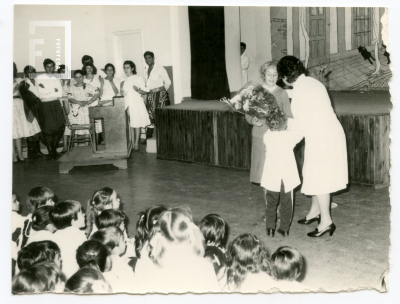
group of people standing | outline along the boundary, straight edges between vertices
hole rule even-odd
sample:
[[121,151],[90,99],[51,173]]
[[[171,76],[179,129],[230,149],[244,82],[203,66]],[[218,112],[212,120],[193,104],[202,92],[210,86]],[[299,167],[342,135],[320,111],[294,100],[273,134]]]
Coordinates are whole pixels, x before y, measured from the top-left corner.
[[[123,67],[126,77],[122,79],[115,78],[115,66],[110,63],[106,64],[103,70],[97,69],[91,56],[87,55],[82,57],[82,69],[74,71],[73,79],[60,79],[60,74],[65,73],[65,65],[60,65],[56,74],[54,61],[46,58],[43,63],[45,73],[38,76],[34,67],[28,65],[24,70],[24,79],[17,77],[17,68],[14,62],[13,113],[13,162],[23,161],[21,139],[26,137],[28,145],[28,157],[44,156],[40,151],[39,138],[48,149],[48,159],[58,159],[60,155],[57,150],[61,138],[64,134],[64,148],[61,153],[66,152],[70,134],[69,127],[67,129],[60,97],[68,97],[69,109],[68,119],[70,124],[90,124],[88,107],[107,104],[116,96],[125,96],[125,107],[129,107],[130,123],[134,136],[134,150],[139,150],[140,128],[146,128],[146,140],[152,137],[155,124],[155,108],[169,105],[170,101],[167,91],[171,84],[169,77],[164,67],[156,63],[154,53],[148,51],[143,54],[147,65],[144,72],[145,78],[138,76],[135,63],[129,60],[124,62]],[[95,126],[97,143],[101,140],[102,126],[101,121],[96,121]],[[75,133],[81,136],[88,136],[89,130],[80,130]]]
[[[300,180],[293,150],[297,143],[304,137],[305,141],[304,160],[302,172],[302,193],[312,197],[312,204],[310,210],[304,219],[299,220],[297,224],[308,225],[314,222],[318,222],[318,227],[313,231],[308,233],[308,237],[319,237],[327,233],[333,235],[336,229],[330,214],[330,195],[347,187],[348,179],[346,140],[343,129],[333,109],[325,86],[314,78],[306,76],[306,70],[302,62],[294,56],[285,56],[278,62],[271,61],[263,64],[260,69],[260,75],[264,82],[263,87],[274,96],[280,109],[285,113],[288,118],[287,122],[282,130],[273,132],[269,129],[265,119],[258,119],[252,116],[246,115],[247,122],[253,125],[252,136],[252,149],[250,181],[262,185],[266,206],[266,213],[263,219],[266,223],[266,231],[268,236],[273,237],[275,233],[277,217],[277,207],[280,202],[280,226],[277,232],[284,237],[288,237],[293,213],[293,190],[300,184]],[[279,78],[288,86],[293,87],[291,103],[286,92],[276,84]]]

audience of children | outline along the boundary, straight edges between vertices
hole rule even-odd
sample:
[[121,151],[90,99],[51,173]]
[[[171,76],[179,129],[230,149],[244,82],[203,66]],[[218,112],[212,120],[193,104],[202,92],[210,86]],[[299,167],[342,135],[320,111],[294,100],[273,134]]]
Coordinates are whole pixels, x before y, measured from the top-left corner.
[[[108,187],[95,192],[86,212],[87,220],[85,229],[85,219],[80,202],[69,200],[53,204],[54,193],[50,189],[38,187],[30,191],[27,201],[31,211],[29,222],[32,228],[25,245],[21,246],[16,259],[18,274],[13,274],[12,293],[54,292],[68,292],[82,294],[119,292],[138,293],[154,292],[165,293],[173,292],[178,293],[232,292],[287,291],[306,291],[306,287],[295,280],[303,273],[304,259],[296,249],[286,246],[280,247],[269,257],[268,253],[256,236],[248,234],[240,235],[232,241],[227,251],[228,225],[218,214],[208,214],[196,226],[189,208],[170,208],[163,206],[153,206],[139,214],[134,246],[127,237],[124,214],[119,208],[120,202],[115,191]],[[18,214],[19,206],[16,195],[13,193],[13,233],[17,225],[21,231],[25,219]],[[129,260],[126,254],[130,243],[137,256]]]

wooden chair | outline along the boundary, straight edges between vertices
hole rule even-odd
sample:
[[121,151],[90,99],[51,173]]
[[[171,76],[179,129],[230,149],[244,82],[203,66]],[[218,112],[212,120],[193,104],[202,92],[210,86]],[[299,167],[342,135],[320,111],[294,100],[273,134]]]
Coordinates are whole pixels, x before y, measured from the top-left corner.
[[[68,99],[68,98],[63,97],[59,99],[62,103],[62,107],[64,115],[66,127],[70,129],[71,133],[67,144],[68,145],[68,149],[67,154],[71,151],[74,143],[78,143],[76,144],[90,142],[93,153],[94,151],[94,142],[93,135],[95,131],[94,124],[93,120],[88,124],[71,124],[69,120],[68,116],[70,112],[70,105]],[[79,130],[84,130],[89,132],[89,138],[83,137],[79,137],[76,133],[76,131],[81,131]]]

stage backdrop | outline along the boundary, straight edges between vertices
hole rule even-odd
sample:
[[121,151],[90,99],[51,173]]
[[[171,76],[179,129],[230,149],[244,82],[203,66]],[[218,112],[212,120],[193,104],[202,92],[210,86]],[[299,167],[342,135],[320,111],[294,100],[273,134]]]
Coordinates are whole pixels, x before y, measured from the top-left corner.
[[225,60],[225,35],[224,12],[224,7],[188,7],[189,17],[190,38],[191,54],[191,94],[192,99],[205,100],[212,100],[219,99],[223,97],[230,97],[230,93]]

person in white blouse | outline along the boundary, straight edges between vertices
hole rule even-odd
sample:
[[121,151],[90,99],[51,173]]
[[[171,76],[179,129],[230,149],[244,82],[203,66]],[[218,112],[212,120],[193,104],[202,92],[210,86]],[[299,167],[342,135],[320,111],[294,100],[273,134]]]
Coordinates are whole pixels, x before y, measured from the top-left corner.
[[155,108],[162,107],[170,105],[169,95],[167,91],[171,85],[171,81],[169,77],[165,68],[155,62],[154,52],[146,51],[144,54],[144,58],[146,62],[147,66],[145,67],[144,78],[145,76],[146,88],[150,91],[147,96],[146,107],[151,121],[151,125],[147,127],[146,135],[146,139],[151,138],[153,134],[153,130],[155,123]]
[[242,42],[241,42],[240,46],[241,58],[241,65],[242,73],[241,71],[242,86],[246,84],[248,81],[248,70],[250,62],[249,57],[245,54],[244,53],[246,49],[246,44]]
[[280,226],[277,232],[283,236],[289,236],[289,231],[293,207],[293,189],[299,185],[300,181],[296,161],[293,150],[297,143],[303,138],[303,134],[294,130],[290,130],[275,131],[267,130],[264,136],[264,141],[266,149],[266,154],[263,173],[261,180],[261,186],[266,189],[266,199],[268,203],[266,210],[266,227],[267,235],[273,237],[275,232],[276,220],[278,203],[280,202],[281,206],[281,217]]
[[59,98],[62,98],[62,88],[60,80],[53,75],[55,68],[55,64],[53,60],[49,59],[45,59],[43,63],[46,73],[38,76],[36,79],[36,86],[41,102],[39,105],[39,109],[42,120],[41,127],[44,140],[49,153],[49,159],[56,159],[60,156],[56,150],[65,129],[65,121]]
[[104,79],[103,90],[101,97],[100,95],[101,102],[99,102],[100,104],[107,103],[107,101],[109,101],[113,100],[113,97],[118,95],[119,93],[120,83],[120,79],[114,77],[115,73],[115,68],[113,64],[109,63],[107,64],[106,64],[104,69],[107,75]]
[[277,69],[280,76],[286,85],[293,86],[293,95],[291,105],[293,119],[288,118],[288,129],[304,131],[305,143],[302,193],[312,196],[312,204],[309,212],[304,219],[298,220],[299,224],[307,225],[315,221],[319,222],[318,228],[307,234],[311,237],[319,237],[326,233],[333,234],[336,228],[332,220],[330,212],[330,194],[346,188],[348,181],[348,173],[346,139],[343,129],[334,111],[328,94],[324,85],[315,79],[305,75],[306,70],[301,60],[293,56],[285,56],[278,62]]

